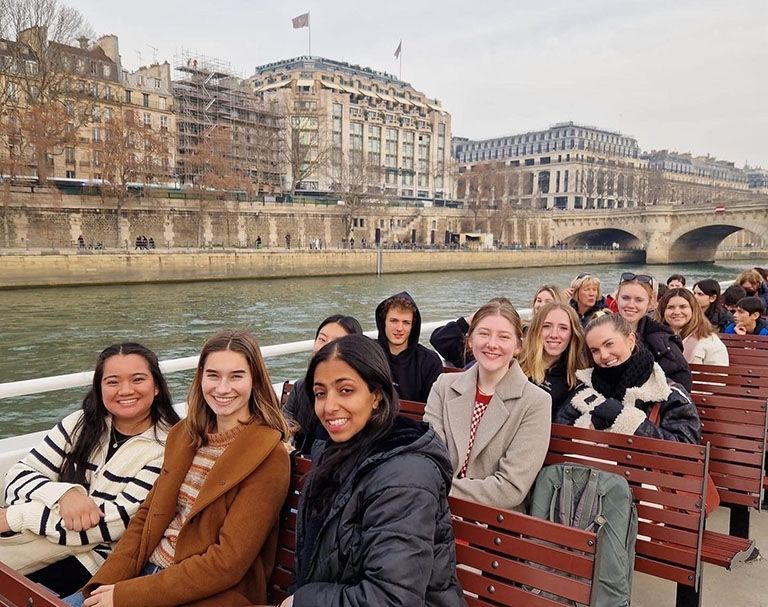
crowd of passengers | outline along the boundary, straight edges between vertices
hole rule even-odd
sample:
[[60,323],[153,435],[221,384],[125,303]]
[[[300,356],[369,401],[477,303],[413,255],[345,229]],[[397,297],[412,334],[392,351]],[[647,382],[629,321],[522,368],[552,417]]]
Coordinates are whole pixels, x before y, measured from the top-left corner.
[[[472,313],[435,330],[429,338],[437,353],[420,344],[421,318],[416,302],[406,291],[385,299],[375,310],[378,339],[365,338],[360,324],[353,316],[331,315],[317,327],[311,363],[282,406],[275,393],[256,340],[247,331],[225,330],[205,340],[188,394],[186,418],[179,420],[155,354],[138,343],[108,346],[98,357],[91,387],[78,410],[60,421],[33,450],[7,472],[0,518],[0,561],[63,597],[68,606],[238,606],[267,604],[267,582],[275,563],[279,514],[289,487],[291,450],[314,460],[298,504],[295,579],[290,596],[280,606],[389,605],[459,606],[465,604],[455,571],[456,559],[448,495],[520,511],[545,460],[552,422],[689,443],[700,440],[700,421],[689,394],[692,381],[689,363],[728,365],[728,353],[717,332],[767,335],[768,284],[762,269],[745,270],[722,295],[717,280],[701,280],[688,290],[684,276],[672,275],[664,286],[647,274],[623,272],[613,293],[603,295],[599,277],[580,273],[565,290],[546,284],[534,294],[531,319],[525,324],[507,297],[495,297]],[[400,399],[426,403],[423,423],[398,415]],[[438,353],[455,369],[448,374]]]

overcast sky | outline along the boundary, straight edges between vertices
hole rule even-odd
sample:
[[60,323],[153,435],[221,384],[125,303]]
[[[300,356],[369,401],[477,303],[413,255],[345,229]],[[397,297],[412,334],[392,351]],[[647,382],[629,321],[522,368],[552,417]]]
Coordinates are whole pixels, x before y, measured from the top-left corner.
[[768,0],[526,0],[431,0],[355,0],[218,0],[214,2],[139,0],[115,3],[98,0],[62,0],[82,12],[97,34],[117,33],[124,65],[132,69],[150,60],[171,61],[183,49],[227,60],[239,75],[252,75],[254,66],[308,53],[307,29],[292,30],[290,18],[311,11],[312,54],[398,74],[399,65],[393,55],[399,41],[403,41],[402,77],[417,89],[440,100],[453,117],[453,134],[473,138],[485,138],[547,128],[554,123],[571,120],[634,135],[644,150],[665,149],[711,155],[737,163],[768,166]]

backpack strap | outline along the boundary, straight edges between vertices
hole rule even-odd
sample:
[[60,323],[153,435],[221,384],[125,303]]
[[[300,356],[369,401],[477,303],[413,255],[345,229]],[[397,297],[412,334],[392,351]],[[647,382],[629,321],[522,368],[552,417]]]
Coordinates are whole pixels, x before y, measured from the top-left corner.
[[589,469],[589,479],[577,506],[575,516],[571,525],[583,529],[587,529],[595,523],[597,515],[601,514],[595,507],[595,501],[597,498],[597,491],[598,475],[595,470]]

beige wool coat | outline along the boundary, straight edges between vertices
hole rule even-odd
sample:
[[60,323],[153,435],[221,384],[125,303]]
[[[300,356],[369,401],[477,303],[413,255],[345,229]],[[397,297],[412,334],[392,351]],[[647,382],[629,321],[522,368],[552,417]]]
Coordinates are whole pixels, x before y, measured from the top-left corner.
[[454,472],[451,495],[501,508],[523,510],[523,502],[543,464],[548,449],[551,426],[551,396],[528,380],[515,360],[509,370],[496,387],[495,392],[478,426],[465,478],[459,479],[455,477],[463,463],[469,442],[470,428],[478,377],[477,365],[459,374],[442,374],[434,384],[426,405],[424,420],[430,423],[445,442]]

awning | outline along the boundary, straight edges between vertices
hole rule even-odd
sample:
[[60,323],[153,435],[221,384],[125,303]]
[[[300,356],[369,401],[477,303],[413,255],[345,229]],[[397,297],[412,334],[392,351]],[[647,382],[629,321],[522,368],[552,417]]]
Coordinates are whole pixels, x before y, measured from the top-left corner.
[[297,80],[297,85],[301,87],[311,87],[315,84],[313,79],[301,79],[301,78]]
[[394,97],[384,93],[378,92],[380,93],[377,93],[380,97],[386,101],[392,102],[393,103],[397,103],[397,99]]
[[403,105],[414,105],[411,101],[403,97],[395,95],[395,100],[399,103]]
[[321,85],[327,88],[338,91],[343,92],[344,89],[338,84],[334,82],[332,82],[321,80]]
[[291,82],[291,80],[286,80],[279,82],[270,84],[262,86],[254,90],[254,92],[264,92],[281,88],[288,86]]
[[364,95],[373,99],[379,99],[379,96],[375,93],[374,92],[363,89],[359,89],[360,93]]
[[418,107],[426,109],[428,106],[424,103],[415,99],[411,99],[410,102]]
[[351,94],[360,95],[361,95],[361,91],[356,88],[341,84],[343,85],[339,85],[341,86],[343,90]]
[[444,109],[439,106],[428,102],[427,103],[426,105],[433,110],[443,113],[444,113]]

